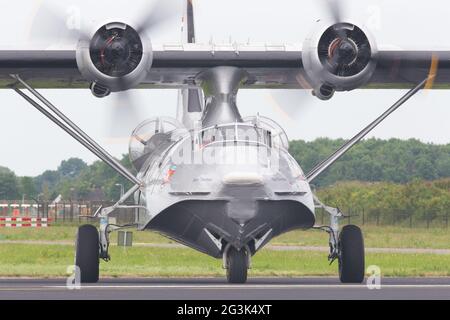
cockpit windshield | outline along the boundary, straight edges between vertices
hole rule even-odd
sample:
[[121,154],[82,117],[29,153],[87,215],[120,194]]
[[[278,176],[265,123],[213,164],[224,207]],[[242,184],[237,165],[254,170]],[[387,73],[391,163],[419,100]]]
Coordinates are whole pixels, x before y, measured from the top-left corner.
[[204,129],[197,134],[198,143],[203,147],[207,146],[214,143],[226,143],[228,142],[242,144],[251,144],[264,145],[268,147],[272,146],[271,132],[252,125],[240,123],[234,123],[236,124],[222,125]]

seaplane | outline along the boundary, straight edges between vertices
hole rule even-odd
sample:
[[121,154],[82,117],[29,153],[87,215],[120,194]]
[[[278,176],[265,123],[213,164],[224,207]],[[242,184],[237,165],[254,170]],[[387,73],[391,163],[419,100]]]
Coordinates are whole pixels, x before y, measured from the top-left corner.
[[[361,23],[344,18],[338,1],[326,1],[328,10],[324,18],[312,24],[312,33],[299,44],[283,44],[275,46],[246,43],[196,43],[193,1],[162,0],[148,5],[141,20],[128,17],[104,22],[87,30],[75,30],[77,39],[73,48],[59,48],[37,49],[33,47],[0,49],[0,88],[14,91],[42,114],[133,184],[113,206],[101,208],[93,216],[96,223],[79,226],[76,238],[75,262],[81,283],[99,282],[99,260],[110,261],[109,246],[111,232],[132,227],[140,231],[153,231],[221,261],[229,283],[246,283],[252,257],[275,237],[293,230],[319,229],[329,234],[329,262],[337,261],[339,278],[344,283],[361,283],[366,275],[363,233],[357,225],[346,225],[341,228],[339,221],[346,216],[341,210],[325,205],[315,194],[311,183],[385,119],[421,90],[448,86],[450,82],[450,51],[379,49],[369,29]],[[368,88],[386,88],[411,89],[382,114],[309,172],[305,172],[289,153],[289,140],[283,128],[274,121],[259,114],[243,118],[237,104],[237,96],[240,89],[278,89],[309,90],[318,99],[331,101],[335,93]],[[134,89],[179,89],[179,102],[176,117],[158,117],[145,120],[130,134],[129,155],[137,174],[133,174],[37,90],[84,88],[97,98]],[[183,41],[175,44],[153,44],[147,32],[181,12],[182,16]],[[135,215],[133,224],[119,225],[109,223],[111,214],[122,208],[132,209]],[[329,214],[330,224],[318,226],[315,214],[318,207]]]

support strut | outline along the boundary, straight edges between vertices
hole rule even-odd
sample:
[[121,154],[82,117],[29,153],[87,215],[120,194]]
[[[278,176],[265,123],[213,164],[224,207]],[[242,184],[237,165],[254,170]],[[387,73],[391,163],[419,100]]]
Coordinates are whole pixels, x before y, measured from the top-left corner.
[[206,103],[202,120],[203,127],[208,127],[220,124],[242,122],[242,118],[236,104],[236,98],[240,85],[247,80],[248,74],[242,69],[235,67],[226,67],[222,66],[209,69],[201,73],[197,76],[196,80],[201,86],[205,95]]
[[[134,175],[90,137],[66,116],[57,108],[17,75],[10,75],[19,82],[11,88],[17,93],[40,112],[49,119],[71,136],[77,141],[98,157],[118,173],[134,184],[140,186],[142,182],[134,176]],[[49,111],[31,98],[15,86],[19,83],[22,84],[29,92],[47,107],[51,111]]]
[[308,182],[311,182],[338,160],[348,151],[355,145],[359,142],[369,133],[375,128],[390,115],[422,89],[426,85],[428,81],[435,77],[434,75],[427,78],[420,83],[409,91],[393,105],[375,120],[366,127],[346,143],[339,148],[334,153],[314,167],[307,175]]
[[[381,115],[351,139],[334,152],[334,153],[317,165],[306,175],[309,183],[316,178],[334,163],[338,160],[348,151],[391,114],[411,98],[418,92],[431,80],[436,76],[432,75],[424,80],[409,91],[393,105]],[[321,208],[330,215],[330,225],[315,227],[313,228],[323,230],[329,233],[329,237],[330,253],[328,258],[331,263],[340,257],[339,238],[339,220],[346,217],[338,208],[334,208],[326,205],[321,202],[316,195],[313,195],[314,203],[317,208]]]

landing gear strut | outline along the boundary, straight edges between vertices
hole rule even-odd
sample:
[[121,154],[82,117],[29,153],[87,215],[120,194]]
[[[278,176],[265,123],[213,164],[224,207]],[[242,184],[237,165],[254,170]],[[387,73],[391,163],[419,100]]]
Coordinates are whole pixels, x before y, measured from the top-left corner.
[[[10,87],[40,112],[98,157],[118,173],[135,185],[126,193],[113,206],[105,208],[100,208],[94,217],[100,218],[100,232],[93,225],[84,225],[79,228],[76,241],[76,250],[75,263],[79,268],[81,283],[90,283],[97,282],[99,278],[99,258],[109,261],[108,249],[109,243],[108,233],[115,230],[136,225],[116,226],[112,226],[108,225],[107,220],[108,216],[117,209],[124,208],[139,209],[148,210],[144,207],[140,206],[126,206],[122,204],[143,186],[143,183],[132,173],[113,157],[66,116],[54,105],[32,87],[17,75],[10,75],[17,81]],[[33,99],[23,91],[17,87],[20,83],[37,99]]]
[[[330,237],[330,252],[329,259],[331,263],[338,258],[340,280],[345,283],[361,283],[364,278],[364,244],[361,230],[356,226],[351,225],[345,226],[341,232],[339,232],[339,219],[345,217],[339,209],[324,205],[314,194],[313,196],[316,207],[321,208],[330,215],[330,226],[320,226],[314,228],[323,230],[329,233]],[[338,160],[356,144],[390,115],[411,98],[423,88],[432,83],[436,75],[435,73],[431,73],[428,77],[409,91],[387,110],[327,158],[314,167],[306,176],[309,184],[317,177]]]
[[322,226],[316,228],[326,231],[329,235],[329,239],[330,253],[328,257],[330,264],[337,260],[338,260],[339,270],[339,278],[342,283],[363,283],[365,272],[365,257],[363,236],[360,227],[353,225],[347,225],[342,228],[342,231],[339,231],[339,220],[346,217],[342,213],[338,208],[333,208],[325,205],[315,196],[313,197],[317,207],[324,209],[330,216],[330,226]]

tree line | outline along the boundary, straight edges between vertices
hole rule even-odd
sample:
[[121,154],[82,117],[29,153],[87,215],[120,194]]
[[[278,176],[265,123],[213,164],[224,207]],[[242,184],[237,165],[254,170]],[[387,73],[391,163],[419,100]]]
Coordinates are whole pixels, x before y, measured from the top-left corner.
[[[443,179],[433,183],[442,184],[450,190],[444,179],[450,177],[450,144],[444,145],[427,144],[413,139],[409,140],[389,139],[391,140],[369,139],[363,141],[351,150],[313,183],[320,192],[326,192],[333,195],[348,194],[350,189],[355,191],[360,189],[368,193],[364,197],[368,199],[378,199],[381,205],[386,205],[391,201],[395,202],[392,194],[398,195],[399,189],[406,188],[424,188],[425,192],[418,192],[417,196],[428,194],[440,196],[441,188],[435,187],[431,188],[428,181]],[[102,162],[97,161],[90,165],[86,164],[82,159],[72,158],[61,162],[57,170],[48,170],[36,177],[18,177],[9,168],[0,167],[0,199],[8,200],[33,199],[40,201],[51,201],[61,194],[64,200],[87,200],[99,198],[106,200],[117,200],[120,194],[120,188],[117,184],[123,185],[125,189],[131,187],[130,183]],[[290,152],[306,173],[316,164],[325,158],[346,141],[342,139],[333,139],[321,138],[311,142],[299,140],[290,142]],[[121,163],[133,171],[128,156],[122,156]],[[342,185],[332,186],[341,181],[361,181]],[[330,201],[338,201],[337,198],[330,198]],[[379,198],[373,198],[374,191]],[[410,208],[417,204],[409,203]],[[375,200],[371,201],[371,206],[375,204]]]
[[[414,139],[406,140],[393,139],[387,140],[370,139],[360,142],[313,182],[318,187],[328,186],[340,181],[354,181],[407,183],[417,179],[426,180],[433,180],[450,177],[450,144],[444,145],[426,144]],[[322,160],[328,156],[346,141],[342,139],[335,139],[321,138],[311,142],[299,140],[290,142],[290,152],[306,173]]]
[[[27,200],[42,201],[52,201],[60,195],[65,201],[96,200],[117,200],[120,195],[120,187],[117,185],[122,185],[126,189],[131,187],[130,183],[108,166],[101,161],[97,161],[89,165],[82,160],[77,158],[72,158],[67,160],[62,161],[56,170],[47,170],[40,175],[35,177],[18,177],[8,168],[0,167],[0,199],[5,200],[19,200],[23,198]],[[119,161],[133,172],[133,169],[127,155]]]
[[447,219],[447,224],[450,217],[450,178],[431,181],[414,180],[405,184],[398,184],[390,182],[362,182],[358,181],[340,182],[330,186],[319,189],[317,193],[322,202],[328,205],[340,208],[345,214],[350,215],[356,213],[360,215],[364,212],[366,219],[390,224],[405,221],[411,218],[422,221],[430,221],[438,218]]

